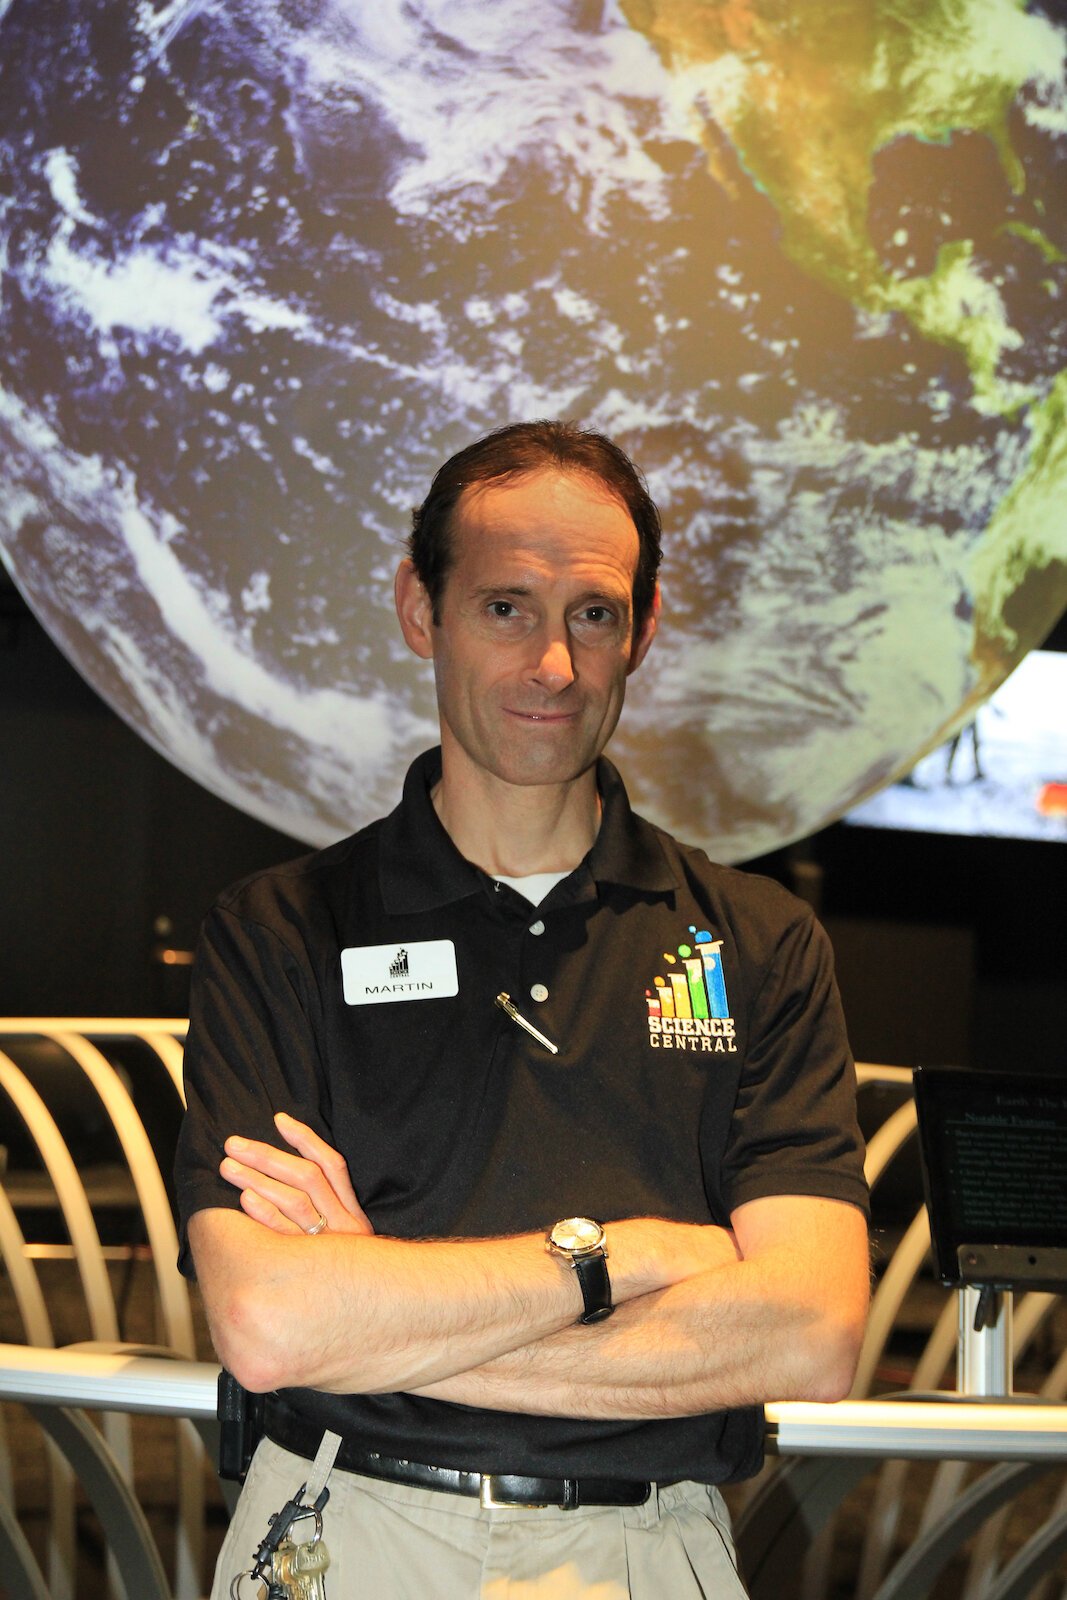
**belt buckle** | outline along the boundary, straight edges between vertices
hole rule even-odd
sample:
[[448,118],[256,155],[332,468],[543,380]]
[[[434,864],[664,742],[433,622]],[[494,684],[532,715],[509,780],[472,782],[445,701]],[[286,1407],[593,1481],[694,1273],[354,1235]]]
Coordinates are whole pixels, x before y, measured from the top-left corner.
[[482,1509],[536,1509],[556,1502],[520,1500],[497,1496],[496,1485],[502,1475],[494,1474],[481,1474],[479,1497]]

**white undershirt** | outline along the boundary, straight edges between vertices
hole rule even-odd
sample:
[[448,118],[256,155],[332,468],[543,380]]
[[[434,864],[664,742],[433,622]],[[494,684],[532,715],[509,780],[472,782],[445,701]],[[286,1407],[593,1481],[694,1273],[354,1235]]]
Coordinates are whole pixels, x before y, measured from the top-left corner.
[[535,906],[540,904],[555,886],[570,874],[570,868],[562,871],[539,873],[518,877],[495,874],[496,881],[506,884],[528,899]]

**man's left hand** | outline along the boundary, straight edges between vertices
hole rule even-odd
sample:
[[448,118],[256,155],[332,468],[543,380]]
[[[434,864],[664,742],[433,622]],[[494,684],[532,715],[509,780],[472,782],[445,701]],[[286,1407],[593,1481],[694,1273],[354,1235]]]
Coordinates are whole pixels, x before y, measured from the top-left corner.
[[222,1176],[241,1191],[241,1207],[249,1217],[278,1233],[307,1234],[322,1218],[329,1229],[337,1233],[374,1234],[374,1228],[355,1195],[348,1169],[343,1157],[307,1125],[285,1113],[278,1113],[274,1120],[279,1132],[295,1153],[281,1151],[269,1143],[232,1136],[225,1141],[226,1157],[219,1168]]

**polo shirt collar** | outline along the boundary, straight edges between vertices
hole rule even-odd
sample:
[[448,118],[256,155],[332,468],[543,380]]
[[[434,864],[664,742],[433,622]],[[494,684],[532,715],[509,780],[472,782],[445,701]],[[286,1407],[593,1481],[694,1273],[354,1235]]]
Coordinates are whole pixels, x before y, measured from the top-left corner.
[[383,845],[380,858],[380,878],[384,908],[391,913],[429,911],[484,891],[487,875],[461,855],[439,820],[429,795],[440,779],[442,767],[440,746],[418,756],[407,772],[400,804],[383,822]]
[[600,828],[593,846],[586,859],[592,879],[598,883],[612,882],[633,889],[654,892],[667,892],[679,886],[679,878],[667,858],[658,830],[632,810],[621,775],[611,762],[601,756],[597,769],[597,780],[603,808]]
[[[492,883],[491,877],[461,855],[438,818],[429,795],[441,776],[441,752],[438,746],[420,755],[408,770],[400,805],[383,820],[380,877],[384,908],[389,912],[419,912],[432,910],[485,891]],[[605,757],[598,761],[597,780],[603,804],[601,823],[593,848],[571,877],[559,885],[553,896],[581,876],[588,883],[613,883],[644,891],[667,892],[677,887],[679,881],[667,858],[656,829],[632,811],[620,774]]]

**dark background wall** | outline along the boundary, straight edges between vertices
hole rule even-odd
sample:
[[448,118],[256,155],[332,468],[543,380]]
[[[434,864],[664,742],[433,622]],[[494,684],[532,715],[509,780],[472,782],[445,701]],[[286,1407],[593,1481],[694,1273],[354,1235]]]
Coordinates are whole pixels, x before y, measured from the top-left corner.
[[0,587],[0,1013],[7,1015],[184,1015],[189,970],[162,961],[163,952],[190,949],[200,920],[219,888],[245,873],[302,852],[308,847],[257,822],[205,791],[154,751],[96,695],[52,642],[7,582]]
[[[246,873],[301,852],[306,846],[254,821],[200,788],[145,744],[89,688],[46,635],[0,571],[0,1015],[183,1015],[189,971],[166,953],[191,949],[200,919],[220,887]],[[750,864],[781,879],[816,904],[832,936],[855,1050],[861,1059],[907,1065],[925,1061],[1067,1072],[1067,847],[1054,844],[874,831],[836,824],[806,842]],[[1065,644],[1063,623],[1050,643]]]

